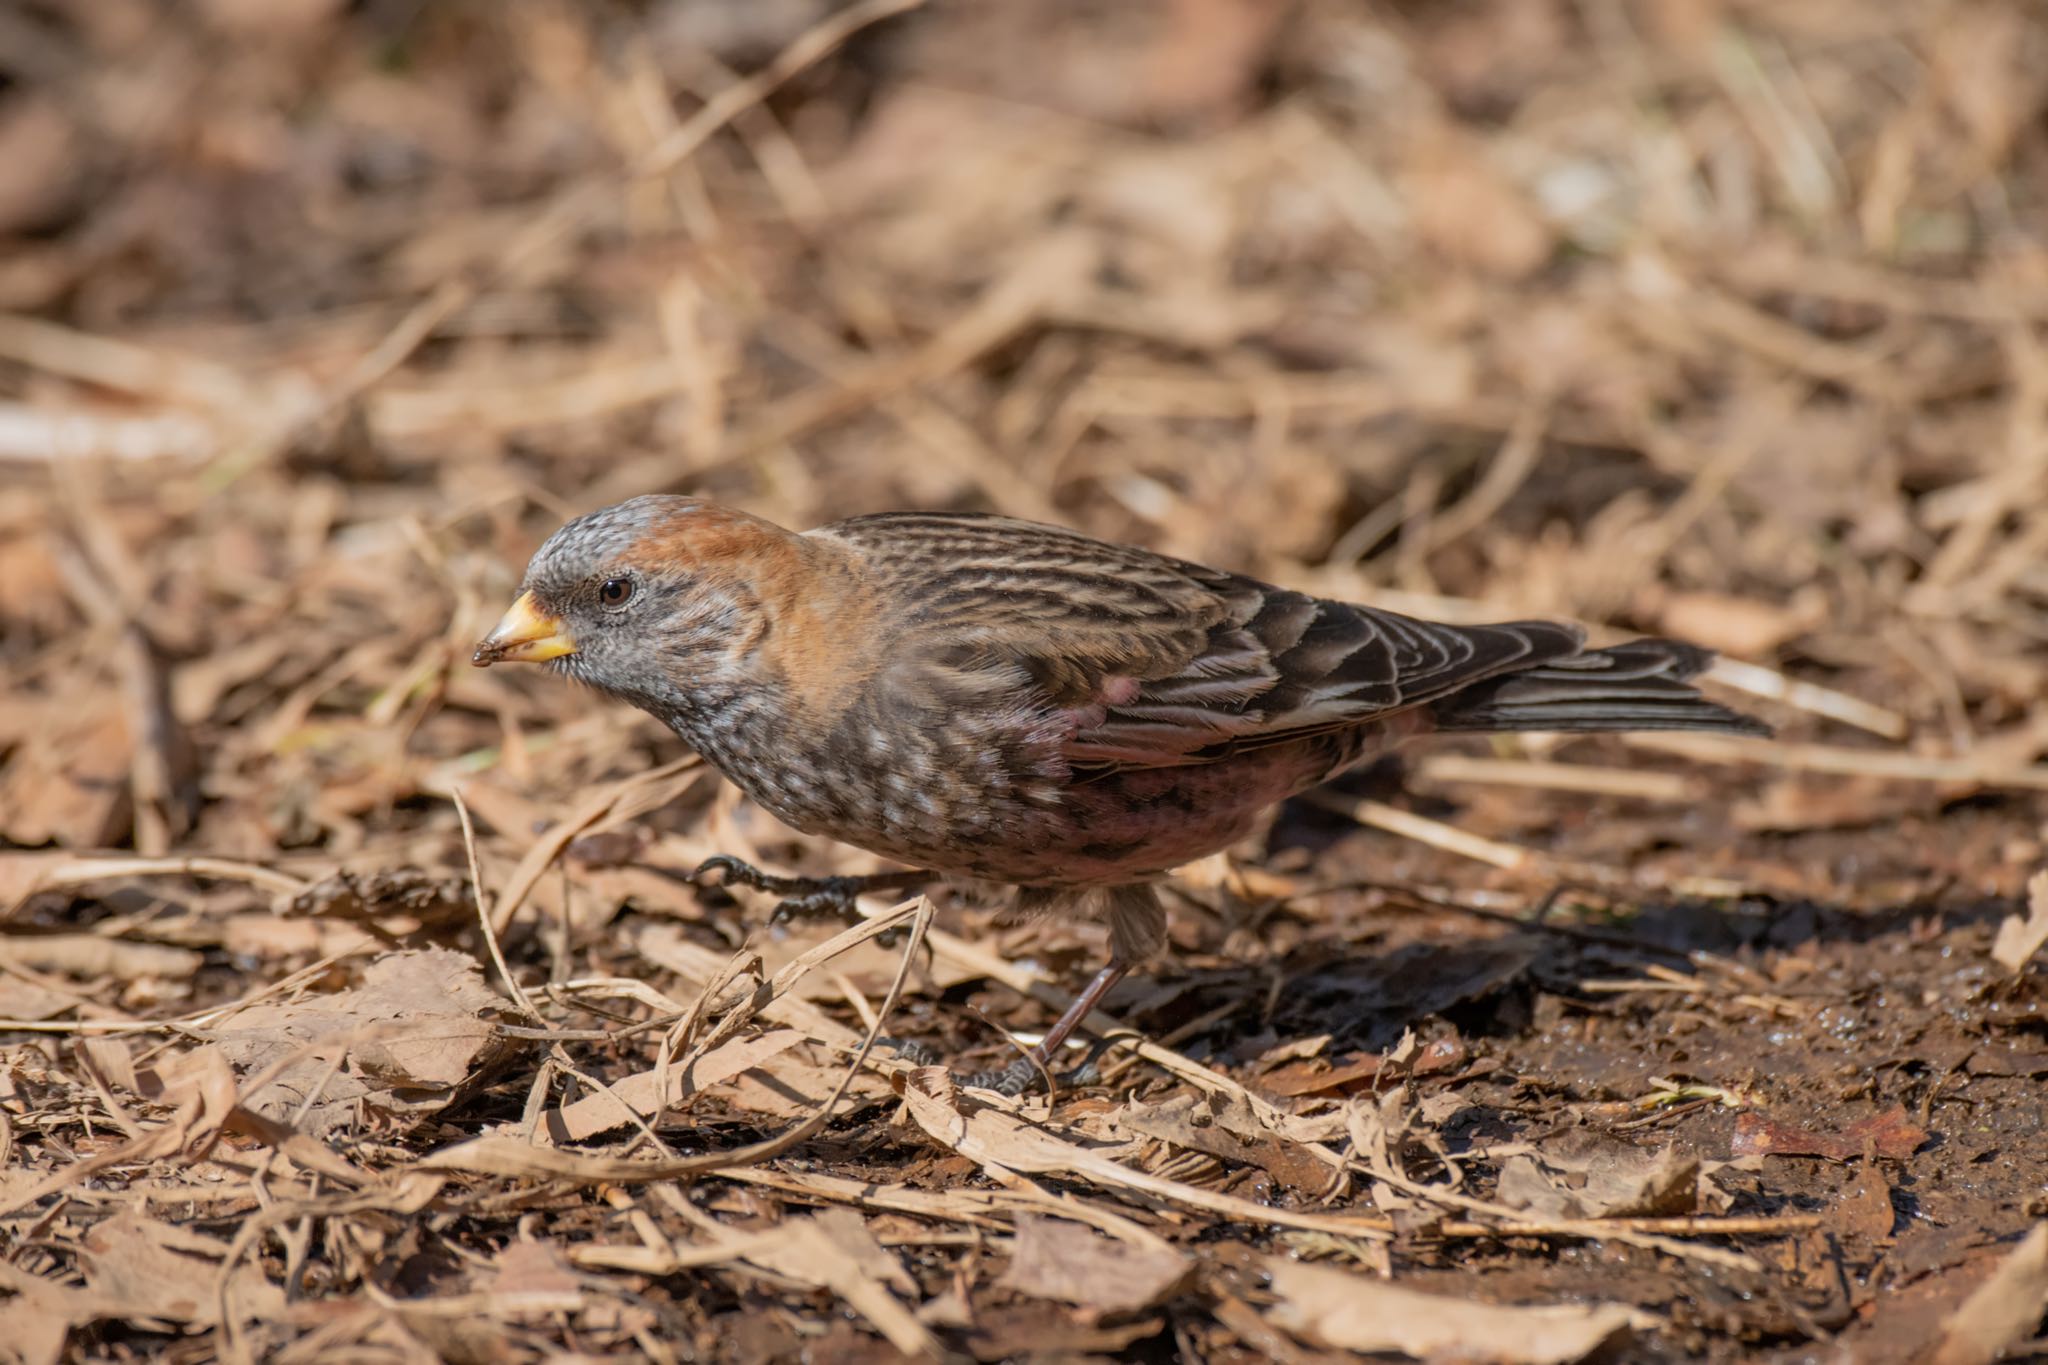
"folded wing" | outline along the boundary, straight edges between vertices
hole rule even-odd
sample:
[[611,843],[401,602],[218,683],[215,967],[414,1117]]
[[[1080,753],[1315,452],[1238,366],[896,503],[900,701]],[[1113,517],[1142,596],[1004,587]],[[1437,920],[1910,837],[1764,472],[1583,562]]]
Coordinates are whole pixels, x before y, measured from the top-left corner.
[[[1573,626],[1537,621],[1459,627],[1328,600],[1036,523],[968,514],[891,513],[839,522],[817,533],[853,544],[909,590],[905,637],[918,640],[919,684],[959,698],[1028,680],[1068,721],[1063,754],[1076,766],[1146,767],[1205,762],[1244,748],[1372,722],[1450,699],[1493,680],[1560,665],[1538,693],[1496,693],[1494,706],[1462,713],[1462,728],[1537,728],[1513,723],[1524,715],[1547,719],[1571,698],[1573,681],[1616,683],[1633,670],[1602,667]],[[1640,667],[1629,680],[1637,693],[1659,685]],[[1597,696],[1571,717],[1582,723],[1597,710]]]

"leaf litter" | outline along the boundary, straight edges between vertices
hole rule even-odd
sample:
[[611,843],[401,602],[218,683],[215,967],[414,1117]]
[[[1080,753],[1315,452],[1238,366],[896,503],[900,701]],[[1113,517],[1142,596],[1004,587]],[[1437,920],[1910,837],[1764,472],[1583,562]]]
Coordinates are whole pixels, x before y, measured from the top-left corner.
[[[2048,27],[2011,7],[1473,4],[1399,14],[1316,4],[920,5],[405,7],[87,2],[9,20],[0,73],[0,1322],[19,1359],[1047,1357],[1093,1353],[1240,1361],[1365,1350],[1437,1359],[1984,1360],[2041,1349],[2042,943],[2048,927],[2048,561],[2043,160]],[[874,866],[754,811],[652,724],[554,683],[464,665],[535,542],[566,513],[655,487],[707,492],[799,525],[886,506],[961,506],[1054,519],[1308,588],[1453,620],[1556,614],[1605,632],[1669,631],[1727,651],[1709,679],[1769,715],[1780,739],[1515,737],[1363,772],[1175,880],[1174,946],[1098,1014],[1107,1084],[1019,1102],[965,1090],[880,1040],[917,1037],[967,1067],[1004,1063],[1051,1018],[1100,946],[1085,926],[1005,926],[977,888],[867,907],[856,927],[770,924],[770,903],[688,879],[715,852],[818,875]]]

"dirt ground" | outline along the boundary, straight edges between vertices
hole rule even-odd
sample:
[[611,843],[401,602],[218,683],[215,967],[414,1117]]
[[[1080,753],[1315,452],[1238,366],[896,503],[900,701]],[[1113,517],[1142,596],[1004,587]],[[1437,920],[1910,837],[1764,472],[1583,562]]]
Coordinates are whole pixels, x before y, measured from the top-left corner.
[[[0,1357],[55,1360],[987,1359],[1974,1362],[2048,1355],[2048,1022],[2048,167],[2048,13],[2025,4],[1841,0],[1147,0],[983,6],[954,1],[21,0],[0,10]],[[1529,736],[1422,746],[1287,806],[1247,845],[1176,874],[1171,948],[1109,998],[1103,1082],[1006,1102],[869,1038],[915,1038],[962,1068],[1006,1065],[1101,960],[1099,928],[999,925],[989,888],[867,899],[860,924],[776,922],[772,897],[691,882],[714,852],[794,873],[869,872],[872,857],[779,827],[650,721],[539,673],[467,666],[540,538],[572,513],[661,488],[719,497],[795,526],[888,507],[981,508],[1059,522],[1332,595],[1456,621],[1544,615],[1720,649],[1709,690],[1776,725],[1777,739]]]

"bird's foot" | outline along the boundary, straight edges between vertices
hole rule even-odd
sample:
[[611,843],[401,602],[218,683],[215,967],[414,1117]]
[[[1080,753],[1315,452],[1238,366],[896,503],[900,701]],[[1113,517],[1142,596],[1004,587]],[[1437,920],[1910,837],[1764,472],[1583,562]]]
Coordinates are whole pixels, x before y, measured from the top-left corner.
[[[991,1090],[1011,1098],[1018,1098],[1046,1086],[1049,1070],[1034,1048],[1005,1068],[951,1073],[956,1086]],[[1101,1082],[1100,1058],[1113,1044],[1113,1040],[1103,1040],[1095,1045],[1078,1066],[1066,1072],[1049,1075],[1052,1086],[1062,1090],[1084,1088]],[[941,1065],[945,1059],[934,1047],[921,1041],[883,1037],[876,1041],[892,1048],[901,1059],[918,1066]]]
[[738,858],[721,854],[705,859],[689,876],[690,883],[703,887],[744,886],[781,897],[770,919],[777,924],[800,920],[835,918],[849,924],[860,922],[857,897],[871,891],[899,889],[930,879],[922,872],[902,872],[814,878],[783,876],[766,872]]
[[[989,1089],[1014,1098],[1027,1093],[1048,1080],[1050,1061],[1090,1013],[1126,974],[1131,963],[1126,958],[1112,957],[1060,1016],[1039,1043],[1006,1068],[954,1076],[958,1085]],[[1101,1079],[1097,1061],[1116,1041],[1114,1036],[1097,1041],[1078,1068],[1049,1079],[1056,1088],[1076,1088],[1097,1083]],[[916,1066],[938,1064],[938,1054],[923,1044],[886,1040]]]

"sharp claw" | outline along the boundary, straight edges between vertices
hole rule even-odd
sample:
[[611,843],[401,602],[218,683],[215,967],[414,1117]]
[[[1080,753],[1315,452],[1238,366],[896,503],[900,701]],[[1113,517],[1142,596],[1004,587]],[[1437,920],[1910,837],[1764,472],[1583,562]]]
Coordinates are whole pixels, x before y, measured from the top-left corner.
[[[749,864],[729,855],[720,854],[705,858],[690,875],[691,882],[700,886],[719,887],[737,884],[754,886],[763,875]],[[705,880],[713,873],[719,874],[715,880]]]

